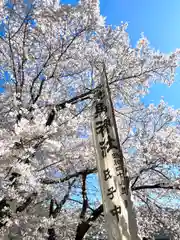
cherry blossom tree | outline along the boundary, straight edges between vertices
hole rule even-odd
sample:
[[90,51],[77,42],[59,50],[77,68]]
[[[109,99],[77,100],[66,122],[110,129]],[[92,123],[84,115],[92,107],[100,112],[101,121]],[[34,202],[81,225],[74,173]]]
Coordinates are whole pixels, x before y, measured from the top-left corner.
[[1,25],[3,29],[0,39],[0,59],[1,81],[3,81],[3,90],[0,95],[0,234],[5,239],[77,239],[106,239],[106,232],[104,228],[103,211],[97,178],[96,159],[91,136],[91,107],[94,93],[99,86],[102,72],[106,75],[110,86],[114,105],[120,140],[125,160],[128,166],[140,234],[144,236],[151,236],[162,228],[172,233],[175,239],[179,239],[180,233],[178,225],[180,189],[179,156],[180,138],[178,125],[180,112],[170,107],[162,99],[158,105],[144,106],[140,100],[146,94],[153,83],[159,82],[170,85],[174,82],[175,69],[178,65],[179,50],[166,55],[151,48],[147,39],[142,35],[135,48],[132,47],[126,30],[127,24],[122,24],[114,28],[105,24],[104,18],[100,16],[97,8],[85,1],[74,7],[42,1],[28,2],[17,1],[7,4],[1,11]]

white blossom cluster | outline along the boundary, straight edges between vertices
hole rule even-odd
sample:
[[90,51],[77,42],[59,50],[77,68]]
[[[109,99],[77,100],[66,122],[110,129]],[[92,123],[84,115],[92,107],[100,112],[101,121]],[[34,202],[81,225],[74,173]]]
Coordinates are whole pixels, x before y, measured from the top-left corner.
[[[105,25],[104,19],[94,7],[83,1],[76,7],[49,4],[44,6],[44,1],[36,1],[31,5],[26,4],[18,0],[12,10],[6,6],[0,11],[1,20],[5,25],[4,36],[0,36],[0,74],[3,81],[3,90],[0,95],[0,236],[4,239],[15,236],[19,239],[46,239],[53,230],[58,239],[67,240],[76,239],[78,225],[80,228],[83,222],[90,225],[88,231],[84,233],[85,239],[107,239],[101,214],[96,219],[93,215],[101,204],[98,182],[92,178],[86,178],[85,191],[83,189],[83,178],[96,173],[95,153],[92,142],[91,133],[91,109],[94,91],[99,85],[102,71],[105,71],[111,89],[120,140],[128,167],[137,215],[140,234],[147,236],[152,235],[154,230],[158,232],[162,227],[173,234],[176,240],[180,238],[178,220],[179,207],[180,174],[179,170],[180,150],[180,139],[179,130],[180,112],[170,107],[163,99],[157,106],[152,104],[146,107],[140,101],[141,97],[147,94],[152,84],[159,82],[170,85],[173,83],[176,69],[179,63],[179,50],[166,55],[151,48],[149,42],[143,34],[137,43],[136,48],[132,48],[127,32],[127,24],[123,23],[115,28]],[[88,202],[86,206],[82,195],[87,195]],[[80,218],[84,202],[85,214]]]

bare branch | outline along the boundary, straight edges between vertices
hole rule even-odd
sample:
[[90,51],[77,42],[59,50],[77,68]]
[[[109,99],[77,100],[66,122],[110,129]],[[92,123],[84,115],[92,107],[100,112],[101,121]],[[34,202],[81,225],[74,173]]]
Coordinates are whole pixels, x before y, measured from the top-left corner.
[[22,205],[16,208],[16,212],[21,212],[25,210],[32,202],[34,199],[35,196],[36,198],[37,194],[38,193],[34,193],[30,195]]
[[80,218],[83,219],[85,218],[86,211],[88,206],[88,201],[86,189],[86,180],[87,174],[85,173],[83,174],[82,175],[82,196],[83,202],[82,209],[80,214]]
[[83,222],[79,223],[77,227],[75,240],[82,240],[86,233],[92,225],[91,226],[91,222],[94,222],[103,212],[103,206],[102,204],[96,209],[95,209],[91,215],[86,221],[81,221]]
[[91,174],[97,172],[97,168],[91,168],[93,169],[88,169],[77,172],[69,175],[63,178],[57,179],[43,179],[40,181],[44,184],[56,184],[70,180],[72,178],[76,178],[84,174]]
[[173,186],[166,183],[157,183],[159,184],[149,185],[145,185],[134,187],[133,186],[132,191],[136,191],[146,189],[165,189],[174,190],[172,189],[176,190],[180,190],[180,186]]

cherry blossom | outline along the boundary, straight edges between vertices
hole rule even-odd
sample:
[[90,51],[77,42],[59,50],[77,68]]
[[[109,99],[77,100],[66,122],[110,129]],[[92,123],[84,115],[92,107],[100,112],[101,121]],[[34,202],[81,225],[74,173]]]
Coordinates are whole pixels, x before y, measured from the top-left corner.
[[[97,177],[96,160],[91,131],[91,108],[95,90],[99,87],[102,71],[105,70],[111,91],[114,105],[118,131],[124,157],[128,167],[139,229],[139,233],[143,236],[151,236],[162,228],[172,233],[175,239],[180,239],[180,232],[178,224],[180,179],[179,164],[180,135],[179,131],[180,111],[171,107],[163,99],[156,105],[144,106],[141,102],[141,97],[147,94],[152,85],[158,82],[169,85],[173,83],[176,69],[179,63],[179,49],[169,54],[164,54],[151,48],[148,40],[142,35],[135,48],[131,46],[126,22],[114,28],[106,25],[104,17],[100,16],[97,6],[88,4],[88,1],[81,1],[76,7],[54,4],[50,1],[35,1],[28,5],[22,1],[17,1],[13,7],[6,6],[0,9],[0,17],[5,26],[4,36],[0,36],[0,64],[4,90],[0,95],[0,235],[5,238],[16,236],[20,239],[54,239],[55,235],[59,239],[66,240],[77,239],[106,239],[107,235],[104,228],[103,211]],[[85,178],[85,193],[81,188]],[[7,71],[9,75],[9,80],[4,79]],[[87,195],[86,202],[83,194]]]

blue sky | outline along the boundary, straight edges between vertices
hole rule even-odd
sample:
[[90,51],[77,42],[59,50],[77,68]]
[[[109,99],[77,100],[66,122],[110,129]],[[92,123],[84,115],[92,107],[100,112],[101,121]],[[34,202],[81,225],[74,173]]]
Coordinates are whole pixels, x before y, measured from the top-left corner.
[[[129,23],[128,32],[130,36],[132,46],[134,46],[140,36],[141,32],[144,32],[145,36],[149,39],[151,46],[163,52],[168,53],[173,51],[177,48],[180,48],[180,0],[100,0],[101,14],[107,17],[106,22],[111,25],[119,25],[121,21]],[[176,108],[180,108],[180,100],[179,96],[180,84],[180,70],[178,75],[176,77],[176,82],[170,87],[161,84],[155,85],[150,89],[150,94],[142,100],[147,104],[153,102],[157,104],[162,96],[164,96],[165,101]],[[62,3],[66,3],[75,4],[79,1],[75,0],[61,0]]]
[[[117,25],[121,23],[121,21],[128,22],[128,30],[130,37],[132,46],[134,46],[140,36],[141,32],[144,32],[145,36],[149,39],[150,43],[154,48],[167,53],[174,51],[176,48],[180,48],[180,17],[179,13],[180,7],[180,0],[101,0],[101,11],[102,15],[107,16],[107,24]],[[151,102],[158,103],[161,97],[164,96],[165,101],[167,101],[172,107],[172,105],[176,108],[180,108],[180,99],[179,95],[180,85],[180,70],[176,77],[176,81],[170,88],[167,86],[161,84],[155,85],[152,88],[149,95],[145,97],[143,101],[147,104]]]

